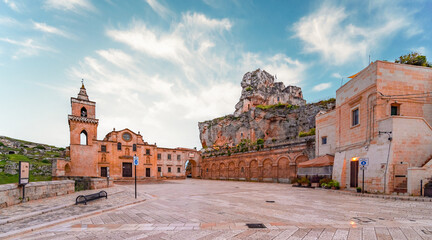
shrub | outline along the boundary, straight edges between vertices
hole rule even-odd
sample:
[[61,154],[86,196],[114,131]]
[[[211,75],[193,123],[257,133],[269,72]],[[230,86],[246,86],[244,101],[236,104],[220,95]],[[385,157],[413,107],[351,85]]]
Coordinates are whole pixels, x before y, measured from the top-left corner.
[[47,149],[45,147],[41,145],[38,145],[34,148],[44,150]]
[[40,162],[44,163],[50,163],[50,161],[46,159],[45,159]]
[[298,181],[299,183],[304,184],[309,184],[310,182],[310,180],[306,177],[301,177]]
[[303,132],[302,130],[299,134],[299,137],[303,137],[316,135],[315,134],[315,128],[311,128],[308,132]]
[[252,88],[250,86],[245,89],[247,91],[252,91]]
[[323,184],[327,184],[332,180],[328,178],[323,178],[319,180],[319,182],[320,186],[324,187]]

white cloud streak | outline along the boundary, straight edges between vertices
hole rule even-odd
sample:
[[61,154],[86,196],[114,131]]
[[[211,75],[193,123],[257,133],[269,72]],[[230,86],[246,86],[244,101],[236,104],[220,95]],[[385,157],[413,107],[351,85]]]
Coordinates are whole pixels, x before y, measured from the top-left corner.
[[162,5],[162,4],[157,1],[159,0],[146,0],[146,1],[155,12],[160,16],[165,19],[173,18],[171,17],[174,16],[174,13],[167,8]]
[[331,87],[332,83],[331,85],[331,82],[326,82],[328,83],[322,83],[315,86],[314,86],[312,90],[316,92],[319,92],[327,89]]
[[412,24],[412,12],[406,12],[404,9],[397,7],[397,3],[379,4],[371,4],[371,15],[369,21],[374,23],[367,26],[361,26],[361,23],[355,25],[353,19],[356,12],[351,9],[349,13],[344,7],[331,5],[329,2],[324,2],[324,4],[316,11],[300,19],[294,26],[295,36],[303,41],[304,45],[304,51],[307,53],[318,53],[326,63],[334,65],[342,65],[349,61],[356,61],[361,60],[366,61],[369,52],[380,46],[384,40],[396,33],[404,30],[409,38],[423,31]]
[[44,6],[48,9],[53,9],[65,11],[71,11],[77,13],[82,13],[83,9],[85,11],[94,11],[96,10],[89,0],[46,0],[44,4]]
[[32,39],[28,39],[21,41],[19,41],[7,38],[0,38],[0,42],[1,41],[20,47],[15,53],[12,57],[13,59],[17,59],[24,56],[31,56],[38,55],[40,51],[48,51],[55,52],[55,50],[51,48],[40,45],[37,43]]
[[21,11],[20,10],[16,4],[14,0],[3,0],[3,1],[8,7],[17,12]]
[[33,28],[40,31],[47,33],[58,35],[65,37],[69,37],[69,35],[63,31],[59,29],[52,26],[50,26],[45,23],[33,22]]

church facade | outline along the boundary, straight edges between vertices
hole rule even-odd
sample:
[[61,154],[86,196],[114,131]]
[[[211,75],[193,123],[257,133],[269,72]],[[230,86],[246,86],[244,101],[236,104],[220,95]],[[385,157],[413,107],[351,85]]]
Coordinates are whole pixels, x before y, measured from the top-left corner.
[[97,129],[99,121],[96,117],[96,102],[90,101],[83,84],[77,98],[71,97],[71,105],[72,111],[68,118],[70,133],[70,137],[69,158],[62,160],[57,160],[54,167],[53,177],[109,177],[114,180],[126,180],[135,178],[135,169],[133,161],[134,156],[138,157],[139,163],[136,167],[136,175],[138,179],[155,178],[186,178],[186,163],[189,162],[188,174],[193,177],[197,177],[199,173],[200,154],[196,149],[180,148],[162,148],[144,141],[142,135],[126,128],[118,131],[114,129],[110,132],[101,140],[97,140]]

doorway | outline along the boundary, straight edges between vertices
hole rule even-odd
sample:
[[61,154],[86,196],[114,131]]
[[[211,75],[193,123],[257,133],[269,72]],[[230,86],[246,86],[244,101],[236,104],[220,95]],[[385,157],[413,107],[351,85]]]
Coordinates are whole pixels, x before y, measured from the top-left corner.
[[358,179],[359,165],[359,161],[351,161],[350,168],[350,187],[358,187]]
[[107,177],[107,167],[101,167],[101,177]]
[[150,168],[146,168],[146,177],[150,177]]
[[122,163],[122,176],[125,177],[132,177],[132,163]]

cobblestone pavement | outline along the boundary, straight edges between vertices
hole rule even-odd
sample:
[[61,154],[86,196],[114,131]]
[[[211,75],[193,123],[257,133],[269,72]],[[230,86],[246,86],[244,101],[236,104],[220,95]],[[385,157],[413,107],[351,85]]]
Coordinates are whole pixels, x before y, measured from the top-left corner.
[[[432,239],[432,204],[428,202],[400,201],[344,195],[328,191],[310,189],[294,188],[286,184],[238,182],[228,181],[194,180],[185,180],[168,181],[164,184],[149,184],[137,186],[141,195],[146,195],[147,201],[61,224],[25,235],[18,236],[22,239],[219,239],[410,239]],[[262,223],[265,228],[251,229],[246,226],[247,223]],[[129,188],[128,192],[133,190],[133,185],[123,186]]]

